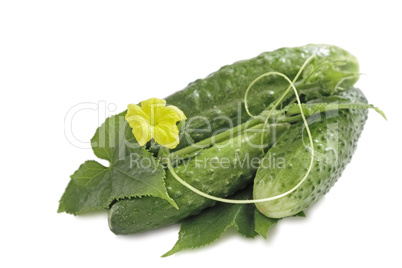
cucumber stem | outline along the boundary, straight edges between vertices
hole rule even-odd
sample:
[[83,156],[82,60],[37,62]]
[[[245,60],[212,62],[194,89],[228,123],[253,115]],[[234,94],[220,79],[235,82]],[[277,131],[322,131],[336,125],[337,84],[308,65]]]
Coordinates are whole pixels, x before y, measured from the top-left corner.
[[[186,147],[177,151],[170,153],[169,159],[172,161],[174,160],[178,160],[186,158],[186,157],[195,153],[200,150],[207,148],[213,145],[213,144],[223,142],[236,136],[242,133],[246,130],[264,122],[264,117],[256,117],[242,124],[230,129],[208,138]],[[168,164],[165,158],[162,158],[161,161],[162,164]]]

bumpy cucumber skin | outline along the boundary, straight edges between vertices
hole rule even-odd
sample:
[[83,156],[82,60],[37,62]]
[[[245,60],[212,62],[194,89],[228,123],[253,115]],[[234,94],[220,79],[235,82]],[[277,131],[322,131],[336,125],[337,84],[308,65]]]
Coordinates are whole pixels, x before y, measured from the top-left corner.
[[[362,131],[367,117],[367,110],[350,109],[331,112],[310,118],[317,121],[309,125],[314,142],[315,154],[313,167],[306,181],[295,192],[276,200],[255,204],[259,211],[270,218],[281,218],[294,215],[308,208],[328,192],[341,175],[345,167],[349,163],[356,148],[357,142]],[[286,161],[286,165],[282,168],[274,167],[270,169],[259,167],[254,182],[254,198],[259,199],[279,195],[289,190],[303,178],[310,163],[311,153],[308,137],[302,123],[298,123],[290,128],[285,134],[281,136],[267,154],[283,157]],[[352,102],[367,103],[366,99],[361,91],[357,89],[350,89],[338,95],[347,98]]]
[[[243,99],[246,89],[253,80],[264,73],[274,71],[280,72],[293,79],[303,64],[311,55],[316,54],[316,58],[311,62],[316,66],[325,61],[343,63],[335,64],[335,69],[330,72],[324,70],[319,76],[315,77],[317,83],[311,86],[297,88],[308,99],[332,94],[332,90],[340,79],[353,73],[359,73],[359,66],[355,57],[348,52],[336,46],[312,44],[300,47],[283,48],[270,52],[265,52],[254,58],[237,62],[231,65],[224,66],[204,79],[199,79],[189,85],[184,89],[166,98],[167,103],[179,107],[186,115],[190,119],[195,116],[206,117],[210,124],[210,128],[204,119],[192,119],[189,128],[194,129],[202,129],[208,131],[189,133],[195,142],[209,137],[216,131],[232,127],[242,123],[249,119],[249,115],[245,111]],[[256,83],[249,93],[248,100],[249,108],[252,114],[258,114],[270,104],[284,93],[289,84],[283,79],[273,76],[262,79]],[[346,79],[342,85],[344,87],[351,87],[359,78]],[[231,122],[223,118],[229,117]]]
[[[258,167],[258,164],[252,165],[243,165],[237,160],[243,161],[248,154],[249,159],[259,160],[264,155],[260,149],[253,146],[261,143],[261,134],[266,137],[265,142],[272,144],[284,131],[288,129],[289,125],[285,124],[280,124],[275,129],[275,135],[268,134],[268,132],[260,133],[247,133],[233,138],[233,145],[220,148],[216,145],[208,149],[203,150],[195,159],[188,160],[188,163],[184,163],[174,168],[176,173],[184,180],[196,188],[214,196],[225,197],[246,186],[253,178]],[[191,215],[197,214],[204,209],[215,204],[213,200],[204,198],[193,192],[181,184],[167,171],[166,184],[169,196],[173,198],[179,207],[179,211],[175,208],[164,199],[153,197],[146,197],[127,200],[120,200],[112,206],[109,212],[109,227],[116,234],[124,234],[135,233],[157,228],[161,226],[177,222]],[[214,159],[218,161],[226,161],[222,169],[219,165],[211,166],[209,161],[205,166],[203,160],[207,160]]]

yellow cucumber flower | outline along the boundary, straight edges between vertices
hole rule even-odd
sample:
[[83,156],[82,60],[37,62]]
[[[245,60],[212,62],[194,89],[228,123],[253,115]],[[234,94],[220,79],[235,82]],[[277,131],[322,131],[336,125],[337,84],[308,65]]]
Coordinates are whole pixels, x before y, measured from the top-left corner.
[[176,123],[187,118],[180,109],[174,106],[166,106],[166,101],[162,99],[152,98],[145,101],[142,101],[140,106],[133,104],[129,104],[125,119],[132,129],[132,132],[140,146],[144,145],[153,138],[159,144],[170,149],[175,148],[179,143],[179,131]]

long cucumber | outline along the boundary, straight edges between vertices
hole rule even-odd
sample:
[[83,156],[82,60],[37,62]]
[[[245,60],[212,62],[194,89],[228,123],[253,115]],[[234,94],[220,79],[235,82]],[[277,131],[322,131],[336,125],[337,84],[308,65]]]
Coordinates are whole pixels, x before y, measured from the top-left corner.
[[[349,87],[354,85],[358,78],[359,67],[358,62],[352,54],[336,46],[313,44],[299,47],[282,48],[271,52],[265,52],[254,58],[237,62],[224,66],[204,79],[199,79],[191,83],[184,89],[166,98],[167,103],[179,107],[188,117],[188,127],[190,135],[195,142],[208,138],[217,131],[230,128],[245,122],[251,117],[245,111],[243,99],[247,88],[253,80],[265,73],[274,71],[282,73],[291,79],[295,77],[301,67],[310,56],[315,55],[297,82],[299,92],[306,100],[333,94],[338,86]],[[271,76],[260,80],[253,87],[248,96],[249,111],[253,114],[258,114],[284,93],[289,85],[285,80],[279,77]]]
[[[282,124],[272,125],[267,129],[261,124],[250,129],[231,139],[204,150],[195,157],[174,168],[175,172],[184,180],[194,187],[214,196],[227,197],[251,182],[259,165],[259,159],[265,155],[260,147],[262,134],[267,146],[271,146],[275,141],[290,125]],[[166,184],[169,196],[173,198],[178,206],[178,210],[165,200],[157,197],[148,197],[120,200],[113,205],[109,212],[109,227],[115,234],[124,234],[140,232],[177,222],[187,217],[198,213],[207,207],[214,205],[215,201],[199,196],[178,182],[171,173],[167,172]]]

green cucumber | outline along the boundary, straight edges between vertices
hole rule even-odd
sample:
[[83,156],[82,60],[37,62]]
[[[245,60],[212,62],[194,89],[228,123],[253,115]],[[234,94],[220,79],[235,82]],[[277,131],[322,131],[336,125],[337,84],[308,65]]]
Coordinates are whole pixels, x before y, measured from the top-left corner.
[[[312,169],[307,178],[294,192],[275,200],[256,204],[257,209],[266,216],[272,218],[280,218],[294,215],[308,208],[320,199],[337,181],[345,167],[350,161],[367,117],[367,109],[350,109],[346,110],[338,110],[314,115],[309,118],[309,126],[314,143],[315,156]],[[292,126],[285,134],[281,136],[267,153],[268,155],[282,158],[286,164],[267,168],[262,164],[258,170],[254,182],[254,188],[253,193],[254,199],[261,199],[276,196],[287,192],[300,182],[305,174],[310,164],[311,149],[304,125],[300,122]],[[336,100],[340,102],[359,103],[366,104],[367,100],[359,89],[349,89],[333,97],[329,97],[327,101],[323,98],[314,102],[323,103]]]
[[[174,168],[175,172],[188,183],[206,193],[216,196],[225,197],[244,187],[251,182],[259,165],[258,161],[265,155],[259,146],[263,134],[265,143],[272,145],[278,136],[288,129],[289,125],[285,124],[272,125],[269,131],[260,131],[265,127],[261,124],[247,130],[238,136],[204,150],[194,158],[190,159]],[[157,228],[165,225],[177,222],[191,215],[197,214],[207,207],[214,205],[215,201],[200,196],[181,184],[167,170],[166,185],[169,196],[174,199],[179,208],[179,211],[165,200],[157,197],[146,197],[131,199],[126,199],[118,201],[112,206],[109,212],[109,227],[116,234],[126,234],[139,232]]]
[[[243,99],[247,88],[254,79],[265,73],[273,71],[280,72],[293,79],[305,61],[312,55],[316,55],[307,66],[305,70],[298,80],[298,86],[299,94],[303,95],[306,100],[332,94],[339,81],[344,80],[341,86],[348,87],[352,86],[358,79],[359,66],[355,57],[348,52],[336,46],[324,45],[308,45],[300,47],[283,48],[270,52],[265,52],[254,58],[237,62],[230,65],[224,66],[204,79],[199,79],[189,85],[184,89],[166,98],[168,104],[178,106],[188,117],[187,129],[202,130],[189,133],[192,139],[197,142],[213,135],[216,131],[231,128],[247,121],[250,117],[245,111]],[[253,87],[248,95],[248,101],[249,109],[252,114],[258,114],[284,93],[289,84],[280,77],[271,76],[260,80]]]

